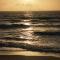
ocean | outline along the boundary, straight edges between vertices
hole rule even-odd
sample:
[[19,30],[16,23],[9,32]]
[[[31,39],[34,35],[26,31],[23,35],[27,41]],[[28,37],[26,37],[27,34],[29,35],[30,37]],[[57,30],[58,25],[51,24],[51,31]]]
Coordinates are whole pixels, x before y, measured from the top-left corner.
[[15,55],[30,56],[49,56],[60,57],[60,11],[4,11],[6,12],[1,11],[0,14],[0,55]]

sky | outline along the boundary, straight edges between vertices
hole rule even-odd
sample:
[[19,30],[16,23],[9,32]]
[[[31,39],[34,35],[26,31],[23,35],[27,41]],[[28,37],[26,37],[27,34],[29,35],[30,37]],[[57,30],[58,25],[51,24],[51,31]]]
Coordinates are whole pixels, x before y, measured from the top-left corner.
[[60,12],[60,0],[0,0],[0,11],[50,11],[55,10],[55,11],[59,10]]

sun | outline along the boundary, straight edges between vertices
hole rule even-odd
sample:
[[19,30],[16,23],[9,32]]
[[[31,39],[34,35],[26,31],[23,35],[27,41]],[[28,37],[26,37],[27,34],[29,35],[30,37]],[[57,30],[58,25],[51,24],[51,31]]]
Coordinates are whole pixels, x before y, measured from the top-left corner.
[[36,1],[32,0],[22,0],[21,3],[24,4],[32,4]]

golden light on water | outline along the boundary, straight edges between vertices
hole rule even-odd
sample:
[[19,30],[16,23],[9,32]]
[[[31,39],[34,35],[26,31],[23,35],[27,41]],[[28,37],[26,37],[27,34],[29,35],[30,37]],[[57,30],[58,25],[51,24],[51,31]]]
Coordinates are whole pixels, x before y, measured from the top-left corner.
[[24,25],[30,25],[30,23],[24,23]]
[[24,43],[32,45],[34,43],[31,41],[24,41]]

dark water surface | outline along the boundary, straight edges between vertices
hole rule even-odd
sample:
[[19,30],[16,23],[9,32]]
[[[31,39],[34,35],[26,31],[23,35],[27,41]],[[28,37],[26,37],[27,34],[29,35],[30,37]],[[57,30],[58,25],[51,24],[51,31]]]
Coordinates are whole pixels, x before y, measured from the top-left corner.
[[0,55],[16,55],[31,56],[51,56],[60,57],[60,12],[44,12],[40,11],[42,12],[0,12]]

